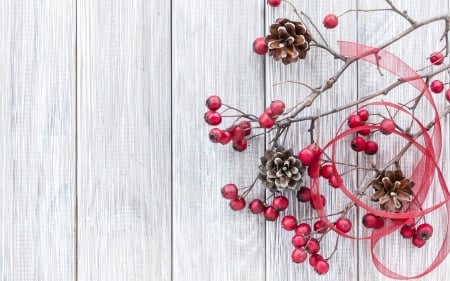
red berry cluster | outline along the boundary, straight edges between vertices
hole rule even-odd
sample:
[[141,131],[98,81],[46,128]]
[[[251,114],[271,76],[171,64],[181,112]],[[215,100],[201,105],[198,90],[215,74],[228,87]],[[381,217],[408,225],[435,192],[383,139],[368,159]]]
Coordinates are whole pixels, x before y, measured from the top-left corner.
[[426,243],[427,240],[432,236],[433,232],[433,228],[430,224],[426,223],[421,224],[416,227],[416,223],[415,223],[414,219],[410,219],[408,222],[403,225],[400,229],[400,234],[406,239],[411,239],[413,245],[419,248],[423,247]]
[[298,201],[303,203],[307,203],[309,202],[311,207],[314,209],[322,208],[325,206],[326,202],[326,198],[322,195],[320,195],[320,200],[316,201],[313,200],[312,197],[310,188],[306,187],[307,186],[302,186],[297,192],[297,197]]
[[[365,154],[370,155],[376,154],[378,151],[378,142],[371,140],[366,140],[363,136],[370,136],[371,130],[367,128],[363,127],[369,119],[369,114],[368,110],[364,108],[365,109],[361,109],[355,114],[350,115],[347,120],[347,124],[349,128],[361,128],[357,131],[360,136],[355,136],[351,141],[350,145],[353,150],[357,152],[365,152]],[[395,124],[392,122],[394,126],[390,132],[391,134],[395,128]],[[387,128],[390,130],[392,128]],[[387,123],[384,125],[388,125]]]
[[[236,151],[240,152],[244,151],[248,147],[248,142],[246,138],[251,134],[251,129],[252,127],[250,121],[244,120],[224,130],[217,128],[212,128],[209,132],[209,139],[214,143],[220,143],[224,145],[229,143],[233,143],[233,147]],[[219,125],[222,121],[222,114],[216,111],[223,105],[219,96],[214,95],[207,98],[206,105],[209,110],[204,114],[204,118],[206,122],[210,125]]]
[[267,129],[272,128],[275,124],[277,119],[280,115],[284,113],[285,107],[285,105],[283,101],[279,100],[274,100],[270,105],[270,106],[266,108],[264,112],[260,115],[258,120],[261,127]]
[[385,223],[384,222],[384,218],[383,218],[372,213],[368,213],[363,216],[362,221],[363,225],[367,228],[372,229],[379,229],[383,227]]
[[[281,224],[284,229],[288,231],[295,231],[291,240],[294,249],[291,254],[291,258],[294,263],[304,263],[308,258],[309,253],[309,263],[315,270],[319,274],[326,274],[329,269],[328,259],[326,259],[319,253],[321,249],[320,243],[325,234],[332,228],[319,218],[313,225],[313,227],[309,224],[305,222],[298,223],[297,219],[293,215],[288,215],[283,217]],[[332,224],[338,232],[347,233],[352,229],[352,224],[350,220],[344,217],[341,217]]]
[[[274,221],[278,219],[279,213],[284,211],[288,208],[289,204],[289,200],[287,197],[280,195],[274,197],[271,204],[269,205],[259,199],[255,199],[250,202],[248,207],[251,213],[256,214],[263,214],[267,221]],[[239,211],[244,209],[246,204],[245,196],[246,196],[248,192],[244,191],[243,195],[239,195],[239,191],[236,185],[232,183],[230,183],[223,186],[221,190],[222,196],[226,199],[230,200],[229,204],[231,209],[235,211]]]
[[308,167],[308,173],[309,177],[313,178],[317,178],[320,176],[327,180],[332,187],[337,188],[341,186],[343,182],[342,178],[340,176],[335,168],[330,164],[324,164],[321,166],[320,156],[322,153],[322,151],[318,145],[313,143],[304,148],[299,151],[298,157],[304,166]]

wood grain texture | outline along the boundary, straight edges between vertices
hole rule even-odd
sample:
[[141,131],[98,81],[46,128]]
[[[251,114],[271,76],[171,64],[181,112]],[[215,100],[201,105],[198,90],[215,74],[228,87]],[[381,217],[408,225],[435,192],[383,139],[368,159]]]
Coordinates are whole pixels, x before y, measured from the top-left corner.
[[[251,141],[251,147],[243,153],[233,152],[231,145],[223,146],[211,143],[207,138],[210,127],[204,123],[202,112],[207,112],[204,104],[206,97],[214,93],[220,95],[224,103],[236,106],[252,114],[258,114],[263,111],[264,94],[263,57],[254,55],[252,51],[252,43],[255,38],[264,34],[264,1],[189,1],[173,0],[172,4],[173,10],[172,27],[173,33],[173,156],[173,281],[196,280],[228,281],[233,280],[265,280],[264,222],[260,216],[251,215],[248,210],[241,212],[233,212],[220,194],[220,187],[226,183],[233,182],[242,187],[251,183],[257,174],[259,157],[264,149],[263,139]],[[249,195],[248,200],[265,193],[258,187],[256,192]],[[226,119],[220,127],[225,128],[233,121]]]
[[49,0],[37,1],[25,1],[8,0],[0,2],[0,148],[0,280],[62,280],[73,281],[75,277],[75,253],[74,242],[75,220],[74,216],[75,204],[75,42],[75,6],[72,0],[53,1]]
[[[266,87],[268,95],[266,100],[267,104],[276,99],[284,99],[287,105],[292,106],[304,100],[311,91],[300,85],[289,83],[273,86],[277,82],[290,80],[303,82],[315,88],[323,84],[334,75],[343,63],[335,59],[323,50],[312,47],[305,60],[288,66],[269,60],[267,71]],[[308,263],[296,264],[291,261],[291,253],[293,249],[291,241],[293,234],[282,229],[279,222],[275,224],[267,224],[266,236],[273,239],[266,239],[267,255],[267,280],[323,280],[323,276],[318,275]],[[356,1],[322,1],[304,2],[296,1],[295,5],[298,10],[308,14],[333,49],[337,50],[337,40],[356,41],[356,16],[352,14],[342,20],[338,28],[331,30],[325,29],[321,23],[324,16],[331,12],[339,14],[348,9],[356,8]],[[356,71],[356,66],[352,66],[338,81],[330,90],[324,93],[322,101],[316,100],[315,105],[303,111],[299,116],[307,116],[328,111],[335,107],[355,100],[357,96]],[[357,243],[349,239],[340,239],[338,249],[330,261],[330,272],[326,275],[327,280],[357,280],[357,259],[351,258],[357,256]],[[315,134],[314,139],[321,147],[333,138],[339,125],[355,108],[331,116],[323,118],[316,124],[316,128],[320,128],[320,136]],[[311,143],[309,131],[310,122],[303,122],[293,126],[287,137],[285,146],[293,148],[296,152]],[[327,197],[326,209],[328,213],[334,213],[342,210],[349,201],[343,195],[340,191],[332,188],[325,181],[321,181],[321,192]],[[307,219],[318,216],[308,204],[298,202],[294,193],[289,195],[291,206],[284,214],[293,214],[303,222],[314,223],[318,219]],[[266,30],[278,17],[285,17],[295,20],[299,19],[292,11],[291,7],[285,5],[279,9],[268,9]],[[330,256],[335,245],[337,234],[331,232],[322,239],[320,253],[326,258]],[[356,163],[356,156],[348,152],[348,144],[340,141],[337,145],[337,157],[341,162]],[[356,181],[356,172],[345,178],[345,183],[352,187]],[[315,37],[320,38],[310,23],[306,22],[309,30]],[[357,212],[349,212],[349,219],[354,220]],[[309,178],[306,179],[305,186],[309,186]],[[350,233],[357,235],[356,229]],[[335,216],[331,220],[339,218]]]
[[[442,226],[446,223],[446,215],[443,208],[426,216],[426,221],[435,226],[435,232],[429,243],[419,250],[413,247],[410,240],[406,240],[396,233],[381,241],[374,252],[387,267],[395,272],[409,276],[418,274],[431,264],[436,256],[444,235]],[[403,60],[414,69],[419,69],[428,64],[427,57],[433,52],[441,49],[444,45],[439,40],[443,31],[444,23],[440,22],[420,29],[399,42],[391,46],[388,50]],[[380,12],[376,14],[365,14],[358,17],[359,41],[364,44],[376,46],[398,33],[409,27],[409,23],[397,15],[391,12]],[[416,20],[421,20],[441,14],[448,13],[448,0],[434,0],[432,5],[423,1],[415,1],[399,0],[394,3],[401,10],[407,10],[409,15]],[[360,97],[364,96],[375,90],[396,80],[395,76],[383,71],[384,76],[380,77],[376,68],[362,62],[359,67],[358,78],[359,82],[358,93]],[[369,243],[361,240],[359,257],[361,258],[359,280],[391,280],[377,271],[371,260]],[[387,137],[377,136],[378,141],[381,145],[379,155],[376,159],[380,166],[385,159],[389,159],[406,143],[396,137],[392,136]],[[406,85],[399,88],[387,97],[382,97],[388,101],[406,101],[414,97],[418,90]],[[448,258],[439,268],[418,280],[447,280],[449,264]],[[448,149],[448,117],[442,124],[443,130],[444,153],[441,164],[448,181]],[[419,105],[416,115],[425,123],[429,122],[433,113],[430,107],[425,101]],[[412,153],[406,155],[400,164],[406,175],[419,158],[412,148]],[[383,1],[377,2],[360,0],[359,7],[363,9],[388,7]],[[438,191],[437,184],[430,191],[434,193],[426,203],[427,207],[442,200],[442,193]],[[446,102],[443,96],[435,95],[438,107],[442,108]],[[404,128],[409,121],[404,115],[395,120]],[[435,77],[447,81],[449,75],[440,75]],[[386,115],[386,108],[380,108],[376,112]],[[367,230],[361,229],[361,234],[368,234]]]
[[[48,0],[2,0],[0,4],[0,187],[0,280],[84,281],[91,280],[220,281],[367,280],[374,281],[389,280],[373,266],[367,241],[340,240],[337,252],[330,261],[330,273],[319,277],[308,264],[296,265],[290,261],[292,235],[280,228],[279,222],[270,223],[248,211],[232,212],[220,193],[220,187],[231,181],[242,187],[250,184],[258,172],[259,158],[265,151],[265,138],[253,139],[247,152],[235,153],[230,146],[213,145],[207,137],[210,127],[203,122],[204,100],[211,94],[219,94],[224,102],[258,116],[273,99],[284,99],[289,106],[304,98],[309,91],[299,85],[287,84],[273,86],[277,81],[298,80],[318,87],[341,65],[322,50],[312,49],[305,61],[286,67],[268,57],[257,56],[252,51],[252,40],[267,33],[268,27],[277,17],[296,18],[287,4],[275,9],[268,6],[265,0],[242,1],[174,0],[170,1]],[[347,40],[375,46],[409,26],[405,20],[391,12],[351,13],[341,18],[337,29],[325,30],[320,23],[328,12],[339,14],[351,8],[387,8],[385,1],[354,0],[336,1],[294,1],[296,6],[309,15],[336,50],[336,40]],[[425,219],[436,227],[434,235],[427,247],[415,249],[397,234],[380,244],[375,253],[393,270],[405,274],[418,273],[431,263],[445,234],[440,226],[446,223],[446,213],[441,209]],[[342,76],[322,101],[321,110],[325,111],[364,96],[397,79],[386,72],[381,78],[376,68],[359,62]],[[426,56],[443,46],[439,40],[443,26],[439,23],[419,30],[388,49],[417,69],[426,64]],[[450,0],[395,0],[395,4],[418,20],[449,12]],[[323,144],[333,136],[338,125],[353,109],[322,119],[318,143]],[[440,162],[446,178],[450,183],[450,117],[443,119],[444,137],[443,155]],[[377,136],[381,146],[380,154],[368,160],[380,162],[399,149],[398,138]],[[294,126],[302,133],[290,133],[285,144],[297,151],[310,142],[306,124]],[[329,190],[323,185],[329,213],[341,209],[348,201],[336,190]],[[285,213],[304,218],[314,216],[309,206],[298,204],[292,194],[290,209]],[[448,258],[441,266],[421,280],[447,280],[450,268]],[[348,152],[348,142],[338,144],[338,159],[354,163],[365,161]],[[405,86],[386,99],[398,102],[413,97],[411,87]],[[335,242],[333,234],[323,240],[323,254],[328,257]],[[366,175],[353,173],[345,179],[349,186],[355,185]],[[417,115],[427,120],[432,113],[426,105],[420,105]],[[265,190],[258,184],[246,201],[265,195]],[[411,152],[404,162],[406,172],[418,158]],[[442,199],[441,192],[435,192],[427,202],[428,206]],[[365,211],[349,213],[353,220],[359,220]],[[352,233],[368,234],[362,226],[356,226]],[[319,113],[317,108],[308,108],[302,115]],[[219,127],[226,128],[233,122],[227,119]],[[437,101],[440,107],[447,103],[443,97]],[[441,79],[448,83],[448,75],[440,75]]]
[[78,280],[171,280],[171,168],[170,79],[171,75],[170,28],[170,2],[137,0],[125,1],[92,1],[78,0],[78,74],[78,204]]

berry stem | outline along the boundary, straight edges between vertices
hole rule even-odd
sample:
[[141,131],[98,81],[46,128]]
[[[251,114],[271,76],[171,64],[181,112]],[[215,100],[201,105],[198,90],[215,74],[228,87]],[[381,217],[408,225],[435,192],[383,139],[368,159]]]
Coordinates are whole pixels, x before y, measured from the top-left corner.
[[325,260],[330,260],[337,251],[340,237],[342,236],[338,235],[337,235],[335,243],[335,245],[332,252]]
[[412,26],[416,25],[416,21],[414,20],[408,15],[406,10],[402,11],[401,11],[393,4],[391,0],[385,0],[387,4],[391,7],[392,11],[393,11],[401,16],[407,20]]
[[338,18],[343,16],[351,12],[370,12],[387,11],[394,11],[390,8],[385,8],[381,9],[350,9],[337,16]]

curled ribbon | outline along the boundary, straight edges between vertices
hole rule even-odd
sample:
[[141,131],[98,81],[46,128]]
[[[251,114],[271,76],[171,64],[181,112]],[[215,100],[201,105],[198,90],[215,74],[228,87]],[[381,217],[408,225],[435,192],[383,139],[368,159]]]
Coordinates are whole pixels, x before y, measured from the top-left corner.
[[[351,42],[340,41],[339,46],[341,55],[351,59],[356,59],[368,62],[397,76],[403,81],[408,83],[418,90],[426,98],[434,113],[434,125],[431,133],[412,113],[397,104],[381,101],[369,103],[363,107],[380,106],[390,108],[407,115],[413,120],[420,130],[423,145],[405,133],[395,130],[395,134],[411,143],[422,155],[413,170],[411,178],[416,184],[414,188],[416,204],[411,204],[403,213],[392,213],[373,208],[350,191],[343,183],[339,189],[359,207],[382,217],[389,218],[384,228],[373,231],[368,237],[358,237],[339,232],[334,226],[330,227],[344,237],[355,239],[370,239],[372,261],[378,270],[387,277],[402,280],[421,277],[429,273],[445,260],[450,251],[449,235],[450,231],[450,194],[443,175],[438,163],[442,149],[442,133],[439,113],[431,93],[421,77],[410,66],[388,51]],[[392,271],[380,261],[375,252],[375,248],[380,240],[397,230],[410,218],[417,218],[436,210],[443,206],[447,209],[447,222],[445,228],[445,237],[436,256],[433,261],[423,272],[413,276],[405,276]],[[336,171],[336,163],[335,158],[337,142],[348,136],[362,129],[380,129],[380,125],[365,125],[357,128],[353,128],[343,131],[346,122],[342,122],[335,137],[323,147],[323,152],[330,147],[332,151],[331,163]],[[310,183],[313,203],[319,216],[326,224],[331,225],[325,209],[321,204],[319,182],[319,178],[312,178]],[[431,187],[436,187],[438,183],[432,184],[436,178],[438,182],[445,199],[426,209],[420,208],[430,192],[437,192]]]

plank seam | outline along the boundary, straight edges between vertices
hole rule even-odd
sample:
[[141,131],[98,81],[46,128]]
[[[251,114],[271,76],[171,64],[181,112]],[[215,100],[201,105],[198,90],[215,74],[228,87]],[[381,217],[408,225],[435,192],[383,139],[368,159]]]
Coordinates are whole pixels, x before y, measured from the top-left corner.
[[169,45],[170,53],[170,105],[171,103],[170,112],[170,159],[171,163],[170,176],[170,198],[171,206],[170,213],[171,211],[170,218],[170,261],[171,259],[170,268],[170,280],[174,281],[174,251],[174,237],[173,233],[174,217],[173,218],[174,210],[174,201],[173,197],[174,179],[174,170],[173,144],[174,140],[173,123],[174,118],[173,115],[173,87],[174,89],[173,80],[173,42],[174,38],[173,33],[173,2],[174,1],[170,0],[169,6],[170,10],[170,47]]
[[74,245],[74,280],[78,281],[78,261],[79,257],[78,252],[78,239],[79,235],[78,220],[78,178],[79,174],[78,165],[78,119],[79,116],[78,111],[78,1],[74,0],[75,2],[75,49],[75,110],[75,189],[74,194],[75,192],[74,221],[74,230],[75,234]]

